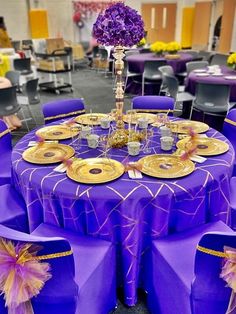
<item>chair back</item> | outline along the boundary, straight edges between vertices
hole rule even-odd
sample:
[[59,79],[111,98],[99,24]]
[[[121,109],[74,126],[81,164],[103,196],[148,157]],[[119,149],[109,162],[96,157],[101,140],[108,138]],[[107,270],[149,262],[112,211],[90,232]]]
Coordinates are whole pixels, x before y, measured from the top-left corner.
[[210,62],[210,65],[225,65],[226,67],[227,63],[228,55],[224,54],[221,54],[217,53],[213,55]]
[[14,85],[18,87],[19,85],[20,72],[18,71],[7,71],[5,75],[6,78],[10,81],[13,86],[14,86]]
[[164,74],[163,77],[163,83],[165,84],[167,91],[167,93],[168,95],[176,100],[179,86],[179,84],[178,80],[175,76]]
[[199,54],[198,50],[181,50],[182,53],[186,53],[191,55],[193,58],[193,60],[199,60]]
[[[52,276],[45,284],[37,298],[33,298],[32,301],[33,308],[36,308],[35,313],[52,313],[47,308],[47,304],[59,303],[63,304],[63,297],[74,309],[74,314],[76,307],[76,301],[78,293],[78,287],[74,280],[75,270],[73,254],[65,256],[43,260],[43,262],[46,262],[50,264],[50,272]],[[69,243],[66,239],[55,237],[40,237],[31,235],[10,229],[0,224],[0,237],[11,241],[15,244],[20,243],[32,243],[42,249],[36,255],[41,256],[58,253],[62,253],[70,251],[71,247]],[[43,311],[37,311],[37,305],[40,304],[40,299],[45,306]],[[0,313],[3,314],[7,313],[7,309],[1,308],[2,302],[0,303]],[[64,287],[61,289],[58,287]]]
[[104,48],[99,48],[98,51],[99,56],[101,60],[107,60],[108,58],[108,51]]
[[12,40],[14,41],[11,41],[11,43],[16,52],[21,49],[21,41],[16,40]]
[[11,137],[11,133],[9,131],[8,127],[4,121],[0,119],[0,155],[4,153],[4,152],[8,152],[11,151],[12,147]]
[[173,114],[174,107],[175,101],[173,98],[165,96],[156,96],[150,95],[152,96],[146,95],[148,96],[138,96],[133,98],[132,101],[132,108],[139,112],[162,113],[161,112],[171,114],[169,115]]
[[128,50],[126,51],[125,52],[125,57],[127,57],[131,55],[135,55],[140,54],[140,51],[138,50]]
[[163,65],[165,66],[160,66],[158,69],[161,73],[163,75],[165,74],[174,76],[174,71],[172,66],[168,65]]
[[226,312],[230,297],[231,291],[224,280],[220,278],[220,275],[222,267],[223,258],[216,255],[224,252],[224,246],[232,247],[236,249],[236,233],[222,233],[210,232],[204,234],[199,242],[199,247],[204,249],[201,252],[198,248],[196,252],[194,269],[195,277],[192,284],[191,293],[192,313],[197,314],[201,314],[205,313],[212,314],[225,314]]
[[198,82],[196,86],[196,90],[194,102],[194,107],[198,108],[207,112],[216,113],[220,113],[227,112],[229,108],[229,103],[230,87],[229,85],[219,84],[215,84],[200,82]]
[[21,72],[22,73],[30,73],[31,71],[31,59],[29,58],[23,58],[21,59],[14,59],[14,69]]
[[144,77],[150,78],[154,75],[155,75],[159,74],[161,77],[161,72],[159,71],[159,67],[163,66],[167,64],[166,60],[146,60],[144,64],[144,68],[143,77],[146,78]]
[[204,50],[200,50],[198,54],[198,56],[202,58],[203,61],[208,61],[210,63],[212,56],[213,58],[214,52]]
[[0,89],[0,116],[8,116],[17,113],[20,109],[20,107],[18,103],[17,104],[16,90],[16,86],[11,86],[11,87]]
[[190,72],[196,69],[202,69],[206,68],[209,64],[208,61],[193,61],[191,62],[187,62],[186,64],[187,74],[188,76]]
[[99,48],[100,47],[96,46],[92,48],[92,54],[93,58],[97,58],[99,55]]
[[233,146],[236,154],[236,109],[233,109],[229,111],[224,121],[223,126],[223,130],[222,132],[227,138],[231,143]]
[[23,93],[28,97],[29,104],[36,104],[40,102],[40,99],[38,91],[38,78],[35,79],[29,80],[25,83],[25,84],[22,89],[23,89]]
[[50,102],[42,105],[42,112],[44,117],[45,123],[45,124],[60,120],[60,119],[67,118],[71,118],[79,115],[85,113],[85,107],[83,99],[79,98],[75,98],[73,99],[67,99]]

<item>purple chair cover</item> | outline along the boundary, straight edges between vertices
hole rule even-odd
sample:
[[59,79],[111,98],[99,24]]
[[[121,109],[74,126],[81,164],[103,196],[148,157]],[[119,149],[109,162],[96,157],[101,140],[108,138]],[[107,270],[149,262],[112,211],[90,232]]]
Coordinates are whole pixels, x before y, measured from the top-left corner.
[[[222,134],[223,133],[226,136],[233,146],[236,153],[236,109],[233,109],[229,111],[224,121]],[[235,158],[234,166],[233,175],[236,175],[236,160]]]
[[226,283],[219,276],[222,265],[222,259],[196,250],[197,244],[204,247],[218,251],[224,251],[222,246],[227,245],[236,247],[235,240],[236,234],[226,225],[221,220],[213,223],[208,224],[183,232],[168,236],[158,240],[153,240],[152,253],[152,265],[150,273],[150,280],[148,290],[148,307],[152,314],[217,314],[225,314],[229,300],[231,290],[225,287]]
[[20,194],[14,189],[14,187],[9,184],[4,185],[0,186],[0,224],[2,224],[10,228],[20,231],[25,232],[29,232],[29,227],[27,214],[26,207],[24,200]]
[[138,96],[133,98],[132,101],[132,108],[137,110],[139,112],[148,112],[153,113],[164,112],[168,112],[169,114],[173,114],[175,100],[173,98],[165,96],[154,96],[150,95],[152,96]]
[[[45,261],[50,263],[52,278],[45,283],[45,285],[39,295],[31,300],[35,314],[81,314],[85,313],[94,314],[108,314],[116,305],[115,265],[114,264],[114,249],[111,243],[102,240],[89,237],[80,236],[72,232],[68,232],[59,228],[44,224],[42,224],[35,230],[33,234],[29,235],[11,230],[0,225],[0,236],[15,241],[35,243],[42,247],[38,255],[43,255],[67,251],[72,249],[73,255],[47,260]],[[0,314],[7,314],[7,310],[4,306],[3,298],[1,296],[0,303]]]
[[236,178],[235,176],[230,179],[230,198],[231,216],[231,228],[236,231]]
[[73,99],[71,99],[59,100],[47,103],[42,105],[42,112],[44,117],[45,123],[46,124],[56,121],[57,121],[63,118],[71,118],[79,115],[85,113],[85,107],[83,99],[77,98]]
[[4,121],[0,119],[0,154],[1,158],[0,177],[0,185],[7,184],[11,183],[11,157],[12,149],[11,136],[10,132],[7,133],[8,128]]
[[[81,236],[76,233],[53,226],[46,224],[42,224],[31,234],[42,237],[59,237],[67,239],[72,248],[75,262],[75,281],[79,288],[79,297],[78,297],[76,314],[81,314],[85,313],[94,314],[107,314],[116,307],[116,278],[115,271],[116,273],[115,260],[115,249],[111,242],[86,236]],[[66,310],[61,313],[68,313]]]

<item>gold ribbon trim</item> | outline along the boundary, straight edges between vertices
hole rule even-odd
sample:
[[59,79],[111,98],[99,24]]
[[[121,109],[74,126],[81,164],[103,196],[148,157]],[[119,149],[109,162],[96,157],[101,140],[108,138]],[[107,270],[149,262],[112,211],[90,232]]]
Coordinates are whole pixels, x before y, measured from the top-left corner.
[[167,113],[171,112],[175,111],[173,110],[167,109],[169,110],[165,109],[133,109],[137,112],[169,112]]
[[198,250],[204,253],[218,257],[224,258],[228,258],[229,256],[228,254],[221,251],[218,251],[210,249],[197,245],[197,250]]
[[44,118],[45,122],[46,121],[55,119],[67,117],[79,114],[85,113],[85,109],[77,111],[67,113],[65,114],[61,114],[54,116],[52,116]]
[[6,130],[0,133],[0,138],[7,134],[11,132],[11,129],[6,129]]
[[234,126],[236,126],[236,122],[227,118],[225,118],[224,122],[228,123]]
[[58,253],[49,254],[47,255],[35,256],[30,260],[41,260],[52,259],[56,258],[65,257],[73,254],[72,250],[67,251]]

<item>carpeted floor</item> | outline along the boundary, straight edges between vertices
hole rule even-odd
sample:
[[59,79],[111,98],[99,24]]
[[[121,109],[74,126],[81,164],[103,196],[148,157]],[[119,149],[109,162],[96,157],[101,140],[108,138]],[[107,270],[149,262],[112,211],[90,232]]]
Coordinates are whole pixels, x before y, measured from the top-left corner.
[[[58,99],[73,98],[83,97],[85,102],[87,111],[100,112],[110,112],[111,108],[115,108],[115,99],[113,87],[113,79],[110,74],[106,78],[104,73],[89,69],[86,63],[85,63],[78,66],[76,71],[72,72],[72,79],[74,92],[72,94],[66,90],[62,91],[60,95],[56,95],[54,92],[44,91],[40,92],[41,99],[40,104],[31,106],[33,112],[38,126],[44,124],[43,117],[41,111],[41,104]],[[118,297],[118,306],[116,310],[111,313],[114,314],[145,314],[149,313],[145,305],[145,297],[144,293],[141,293],[136,306],[129,308],[122,304],[122,297]],[[13,143],[16,143],[27,131],[24,125],[20,130],[21,134],[13,134]],[[125,106],[124,110],[129,109],[132,96],[128,97],[126,95],[125,102]],[[30,122],[29,123],[30,128],[32,129],[36,126]],[[69,78],[64,74],[64,79],[65,81]]]

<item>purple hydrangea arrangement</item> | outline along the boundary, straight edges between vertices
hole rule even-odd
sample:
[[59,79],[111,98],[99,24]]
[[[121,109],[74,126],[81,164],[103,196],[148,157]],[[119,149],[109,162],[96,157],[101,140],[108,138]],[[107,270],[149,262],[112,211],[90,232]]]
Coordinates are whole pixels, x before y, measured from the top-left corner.
[[99,14],[97,19],[93,26],[93,35],[97,40],[101,44],[107,46],[123,46],[130,47],[138,43],[144,36],[144,24],[142,18],[138,12],[121,2],[119,2],[113,5],[112,5],[106,9],[104,13]]

